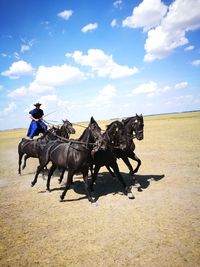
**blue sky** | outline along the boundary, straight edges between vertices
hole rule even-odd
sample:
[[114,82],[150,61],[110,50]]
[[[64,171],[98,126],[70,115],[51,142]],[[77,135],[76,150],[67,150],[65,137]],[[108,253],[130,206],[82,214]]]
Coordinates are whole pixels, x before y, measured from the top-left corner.
[[98,0],[16,0],[1,0],[0,5],[0,130],[24,127],[28,127],[30,122],[28,112],[34,107],[33,103],[40,101],[46,115],[45,120],[59,123],[66,118],[73,122],[88,121],[92,115],[98,120],[132,116],[136,113],[146,115],[150,114],[196,110],[200,108],[200,0],[176,0],[172,1],[150,0],[108,0],[104,1]]

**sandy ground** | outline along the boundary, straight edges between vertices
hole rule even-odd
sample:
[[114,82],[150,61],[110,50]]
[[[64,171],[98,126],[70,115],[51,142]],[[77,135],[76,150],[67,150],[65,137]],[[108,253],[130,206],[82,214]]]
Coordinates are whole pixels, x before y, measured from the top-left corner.
[[[145,118],[145,133],[144,140],[136,142],[136,153],[142,161],[142,165],[137,175],[141,188],[139,192],[136,187],[132,187],[132,191],[135,196],[134,200],[128,199],[122,192],[121,184],[109,175],[106,169],[102,168],[95,188],[95,195],[98,199],[96,204],[91,205],[85,197],[84,186],[81,176],[75,176],[75,187],[68,192],[63,203],[59,203],[59,196],[62,191],[63,186],[58,184],[56,175],[52,180],[52,193],[45,192],[46,181],[40,175],[38,182],[34,188],[29,187],[37,165],[37,159],[30,159],[27,163],[27,167],[20,177],[17,173],[17,146],[22,136],[22,132],[10,134],[0,133],[0,254],[0,266],[81,266],[86,267],[107,266],[146,266],[150,267],[163,266],[200,266],[200,200],[199,196],[200,192],[199,182],[200,174],[200,114],[189,114],[183,115],[155,117]],[[120,169],[127,183],[132,184],[127,168],[122,161],[118,161]]]

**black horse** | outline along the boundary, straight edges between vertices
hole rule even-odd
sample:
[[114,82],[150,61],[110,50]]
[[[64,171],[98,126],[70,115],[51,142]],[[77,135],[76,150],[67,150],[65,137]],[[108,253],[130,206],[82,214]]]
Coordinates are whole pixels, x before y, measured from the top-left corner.
[[[134,198],[131,192],[131,188],[127,186],[124,180],[119,171],[117,163],[117,158],[121,158],[130,170],[130,174],[132,175],[137,172],[141,164],[141,160],[137,157],[135,153],[134,154],[135,145],[132,139],[136,137],[139,141],[143,139],[143,127],[144,129],[143,116],[139,115],[135,114],[137,115],[126,119],[121,122],[117,120],[108,125],[106,130],[103,135],[104,140],[109,144],[109,149],[106,151],[99,151],[93,155],[93,164],[91,168],[92,175],[91,190],[93,190],[93,184],[97,177],[99,171],[102,166],[106,166],[110,173],[113,177],[117,176],[124,188],[126,194],[128,194],[129,198]],[[135,160],[138,164],[134,171],[128,158]],[[94,164],[94,173],[93,170],[93,166]],[[135,177],[134,180],[135,183]]]
[[[138,158],[134,152],[135,148],[135,145],[132,139],[136,137],[139,141],[143,139],[143,127],[144,129],[143,116],[141,115],[137,115],[136,113],[136,116],[130,117],[126,119],[122,120],[122,122],[118,121],[119,120],[114,121],[108,125],[106,130],[103,135],[107,142],[110,143],[113,152],[117,158],[121,158],[127,166],[129,170],[131,175],[134,175],[138,170],[141,164],[141,160]],[[130,158],[137,162],[137,166],[134,170],[128,158]],[[112,176],[115,176],[111,169],[107,167]]]
[[50,183],[51,177],[53,173],[57,167],[64,169],[68,171],[67,182],[64,190],[60,197],[60,200],[63,201],[66,194],[73,180],[73,176],[77,173],[82,172],[85,184],[85,188],[89,202],[94,202],[94,201],[91,195],[90,188],[88,184],[88,173],[89,167],[91,163],[91,151],[94,150],[96,151],[99,150],[103,143],[103,139],[101,133],[101,129],[96,122],[92,116],[90,122],[88,126],[84,131],[81,136],[78,140],[72,140],[68,143],[60,141],[48,143],[43,150],[39,158],[40,164],[37,168],[36,174],[34,179],[31,183],[33,187],[36,183],[39,174],[46,165],[51,161],[52,165],[49,171],[47,183],[47,190],[50,190]]
[[39,158],[39,154],[40,155],[42,150],[49,141],[57,140],[60,137],[58,136],[68,139],[70,134],[74,134],[75,133],[75,129],[73,128],[72,123],[67,120],[64,120],[62,125],[61,128],[54,127],[49,130],[46,131],[43,136],[37,139],[33,140],[31,140],[23,138],[18,145],[18,153],[19,157],[18,164],[18,173],[21,174],[21,169],[22,159],[24,155],[24,163],[22,167],[23,170],[26,166],[26,160],[31,157],[34,158]]
[[[137,115],[126,119],[122,120],[122,122],[126,130],[126,132],[128,139],[129,144],[126,149],[116,149],[115,152],[117,157],[122,159],[129,169],[131,175],[133,175],[138,171],[141,164],[141,160],[138,158],[134,152],[135,148],[135,143],[134,145],[133,139],[135,138],[140,141],[141,140],[144,138],[143,130],[144,128],[144,122],[142,114],[140,115],[135,114]],[[133,171],[133,168],[128,158],[130,158],[138,163],[135,169]]]

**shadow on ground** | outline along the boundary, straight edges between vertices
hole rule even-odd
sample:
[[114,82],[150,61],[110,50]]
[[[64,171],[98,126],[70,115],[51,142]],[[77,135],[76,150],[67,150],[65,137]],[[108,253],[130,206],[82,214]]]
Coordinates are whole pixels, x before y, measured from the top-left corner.
[[[97,200],[102,196],[104,196],[110,194],[124,194],[122,185],[121,184],[117,177],[113,177],[107,172],[103,172],[98,175],[98,176],[97,180],[94,185],[94,190],[92,194],[96,201]],[[156,181],[157,182],[164,178],[165,176],[164,174],[160,175],[151,174],[141,175],[136,175],[134,176],[137,182],[135,184],[135,182],[132,177],[126,173],[121,173],[124,179],[125,183],[129,186],[136,186],[137,190],[141,192],[149,187],[152,181]],[[72,187],[72,188],[77,194],[84,195],[86,194],[84,181],[82,179],[81,175],[77,178],[78,177],[74,177],[74,183]],[[63,191],[65,187],[66,186],[62,183],[63,184],[59,186],[51,189],[51,192],[59,190]],[[75,201],[80,200],[86,198],[86,196],[82,197],[81,197],[74,199],[66,200],[66,199],[63,201]],[[47,191],[41,191],[38,193],[44,193]],[[56,180],[56,177],[52,178]],[[67,199],[67,195],[66,193],[66,197]]]

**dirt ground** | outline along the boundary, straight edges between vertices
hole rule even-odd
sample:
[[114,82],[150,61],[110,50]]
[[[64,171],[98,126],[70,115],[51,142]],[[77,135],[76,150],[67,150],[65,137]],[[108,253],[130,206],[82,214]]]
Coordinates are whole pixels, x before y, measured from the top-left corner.
[[[140,184],[140,190],[133,186],[132,191],[136,199],[132,200],[123,195],[120,183],[111,177],[105,168],[101,169],[95,188],[95,195],[98,199],[95,204],[90,204],[85,196],[84,186],[81,176],[75,176],[75,184],[74,189],[69,190],[63,203],[58,202],[63,188],[58,183],[56,174],[52,180],[52,193],[45,192],[46,181],[40,176],[36,185],[32,188],[30,184],[34,176],[37,160],[32,158],[27,161],[27,166],[20,177],[17,173],[17,164],[18,160],[17,149],[18,143],[25,134],[25,130],[20,130],[0,132],[0,266],[75,266],[88,267],[131,266],[165,267],[187,266],[195,267],[200,266],[200,189],[199,185],[200,173],[200,113],[188,113],[176,115],[151,117],[145,117],[144,141],[136,141],[136,153],[143,163],[136,176]],[[119,167],[127,183],[132,185],[132,180],[124,163],[119,160]],[[106,126],[104,121],[102,128]]]

